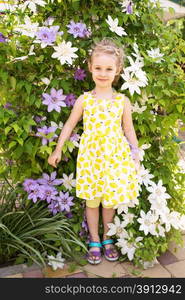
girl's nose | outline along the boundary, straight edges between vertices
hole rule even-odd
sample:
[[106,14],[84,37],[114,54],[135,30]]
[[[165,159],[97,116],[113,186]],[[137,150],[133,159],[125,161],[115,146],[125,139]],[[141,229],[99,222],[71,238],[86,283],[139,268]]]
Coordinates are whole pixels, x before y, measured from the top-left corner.
[[100,75],[103,77],[106,77],[106,72],[104,71],[102,71]]

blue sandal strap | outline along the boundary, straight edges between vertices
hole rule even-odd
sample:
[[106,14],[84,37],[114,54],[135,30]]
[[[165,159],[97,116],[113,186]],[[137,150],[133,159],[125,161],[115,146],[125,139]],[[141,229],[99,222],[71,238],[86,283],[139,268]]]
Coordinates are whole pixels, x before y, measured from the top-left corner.
[[95,242],[91,241],[89,244],[89,247],[97,247],[101,248],[102,246],[103,245],[99,242]]
[[113,239],[108,239],[103,241],[102,240],[102,245],[113,244],[114,244],[114,243]]

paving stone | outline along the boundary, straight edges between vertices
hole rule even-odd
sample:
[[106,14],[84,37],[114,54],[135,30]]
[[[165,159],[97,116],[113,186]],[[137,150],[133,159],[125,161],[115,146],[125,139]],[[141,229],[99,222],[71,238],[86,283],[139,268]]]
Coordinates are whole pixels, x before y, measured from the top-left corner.
[[44,277],[43,274],[41,270],[34,270],[32,271],[31,271],[23,273],[23,277],[26,278],[43,278]]
[[123,265],[124,268],[126,272],[126,274],[130,274],[130,275],[139,277],[156,278],[170,278],[172,277],[170,273],[166,269],[166,265],[165,268],[161,265],[159,264],[157,264],[152,267],[145,270],[144,270],[140,268],[135,267],[132,263],[128,262],[125,262]]
[[0,278],[6,277],[7,276],[16,274],[21,273],[22,273],[22,264],[20,265],[10,266],[2,268],[0,268]]
[[23,278],[23,274],[21,273],[17,273],[19,274],[14,274],[6,276],[5,278]]
[[174,242],[170,243],[169,248],[170,252],[179,260],[185,260],[185,235],[183,235],[183,239],[184,243],[183,247],[179,247],[179,245],[177,246]]
[[80,272],[75,274],[69,275],[67,275],[66,278],[87,278],[87,276],[84,272]]
[[158,261],[161,263],[159,264],[166,265],[173,263],[178,262],[178,260],[176,256],[172,254],[168,249],[165,253],[163,253],[159,258],[158,256]]
[[166,266],[165,267],[172,275],[172,277],[179,278],[185,278],[185,260],[182,260],[184,261],[180,261]]
[[82,270],[78,269],[72,272],[69,272],[69,269],[67,265],[65,265],[63,269],[59,269],[59,268],[56,270],[54,272],[52,268],[48,266],[42,270],[43,274],[45,278],[63,278],[69,275],[70,275],[81,272],[81,271]]
[[100,264],[96,265],[87,264],[87,265],[83,267],[83,269],[89,278],[94,278],[99,277],[108,278],[117,277],[119,278],[125,275],[126,275],[126,273],[122,266],[119,262],[110,262],[103,258],[102,262]]

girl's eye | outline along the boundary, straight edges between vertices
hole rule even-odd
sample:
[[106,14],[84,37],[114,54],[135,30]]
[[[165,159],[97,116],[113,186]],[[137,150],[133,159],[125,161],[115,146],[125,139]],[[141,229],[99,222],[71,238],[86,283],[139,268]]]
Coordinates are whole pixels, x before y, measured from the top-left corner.
[[109,68],[109,69],[106,70],[111,71],[113,70]]

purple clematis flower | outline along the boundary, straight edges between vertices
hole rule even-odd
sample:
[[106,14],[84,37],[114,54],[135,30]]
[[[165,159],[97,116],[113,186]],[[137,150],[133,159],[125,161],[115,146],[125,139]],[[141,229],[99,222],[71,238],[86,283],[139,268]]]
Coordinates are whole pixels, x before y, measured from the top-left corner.
[[47,117],[35,116],[34,116],[34,121],[37,123],[39,123],[47,119],[45,118]]
[[44,93],[42,94],[43,100],[43,104],[48,105],[48,112],[55,110],[58,112],[62,111],[61,110],[61,106],[64,107],[66,106],[66,103],[64,101],[66,97],[66,95],[63,95],[63,90],[61,89],[57,91],[53,87],[50,94]]
[[57,34],[61,35],[64,33],[62,32],[58,32],[59,28],[59,26],[51,26],[50,28],[46,27],[39,28],[41,29],[36,32],[36,34],[37,40],[34,42],[38,42],[41,43],[41,47],[43,48],[49,45],[53,45],[53,44],[56,40]]
[[56,200],[52,200],[50,204],[48,206],[49,211],[52,213],[54,214],[52,215],[56,215],[58,212],[58,202]]
[[58,205],[58,209],[59,211],[63,211],[70,212],[70,207],[74,205],[74,203],[72,201],[74,197],[70,196],[69,197],[69,192],[64,193],[60,191],[59,193],[59,197],[57,197]]
[[31,191],[30,186],[31,186],[37,183],[37,181],[33,179],[25,179],[23,183],[24,190],[28,192],[29,193]]
[[10,110],[12,109],[12,104],[9,102],[8,102],[2,106],[5,107],[3,108]]
[[5,43],[6,41],[6,39],[2,33],[0,31],[0,41],[1,43]]
[[133,6],[132,8],[133,4],[131,0],[126,9],[127,14],[132,14],[133,12]]
[[84,79],[86,76],[86,74],[84,70],[80,68],[79,68],[75,71],[74,78],[77,80],[84,80]]
[[76,23],[73,21],[71,21],[69,25],[66,26],[69,28],[68,32],[72,34],[75,38],[80,37],[80,38],[89,37],[90,35],[90,31],[87,29],[86,24],[80,22]]
[[52,138],[48,138],[42,135],[46,135],[47,136],[48,134],[53,132],[54,133],[56,129],[56,127],[49,127],[45,126],[41,128],[38,128],[38,133],[37,131],[36,136],[42,137],[42,145],[46,145],[49,142],[53,141],[55,137],[58,137],[55,133]]
[[73,94],[68,94],[65,99],[65,102],[68,107],[73,106],[74,106],[74,104],[76,100],[76,96]]
[[31,185],[30,186],[30,194],[28,195],[28,199],[32,199],[34,203],[36,203],[38,199],[43,200],[44,200],[45,196],[44,194],[44,190],[43,187],[36,183],[35,183]]
[[73,215],[70,211],[69,213],[66,213],[65,216],[69,219],[70,219],[74,216]]
[[76,133],[73,133],[70,138],[70,141],[74,142],[78,142],[80,139],[80,135]]
[[49,203],[53,200],[57,199],[56,198],[57,193],[58,195],[58,191],[52,186],[46,185],[41,186],[43,187],[44,193],[44,200],[45,200]]
[[55,170],[54,172],[52,172],[50,176],[46,173],[43,173],[43,177],[38,179],[37,180],[38,183],[44,185],[49,185],[51,186],[58,185],[62,184],[62,180],[60,179],[56,179],[56,174],[57,174]]

